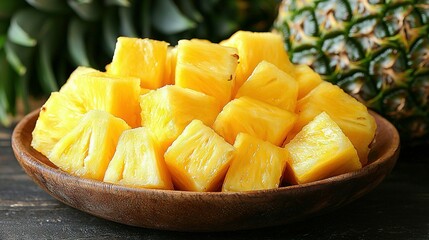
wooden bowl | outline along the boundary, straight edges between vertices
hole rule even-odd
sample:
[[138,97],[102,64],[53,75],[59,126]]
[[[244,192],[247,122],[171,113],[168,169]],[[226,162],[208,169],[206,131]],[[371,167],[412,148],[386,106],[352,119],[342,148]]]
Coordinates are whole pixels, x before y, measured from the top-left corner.
[[396,162],[399,152],[399,136],[393,125],[376,113],[372,113],[376,120],[378,128],[375,140],[369,156],[369,164],[357,171],[307,184],[283,187],[277,189],[235,193],[212,192],[208,193],[188,192],[182,191],[141,189],[126,187],[78,177],[69,174],[58,169],[44,156],[31,147],[32,134],[38,114],[37,110],[26,116],[15,128],[12,138],[12,145],[16,158],[29,176],[42,188],[58,200],[72,207],[99,217],[128,225],[157,229],[184,231],[220,231],[259,228],[284,224],[303,219],[335,209],[351,202],[372,190],[390,173]]

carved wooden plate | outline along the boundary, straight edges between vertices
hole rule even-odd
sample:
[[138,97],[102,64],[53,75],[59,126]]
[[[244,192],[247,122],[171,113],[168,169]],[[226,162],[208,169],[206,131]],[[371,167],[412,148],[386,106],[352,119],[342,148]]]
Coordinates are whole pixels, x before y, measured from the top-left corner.
[[16,158],[29,176],[42,188],[58,200],[72,207],[105,219],[134,226],[157,229],[184,231],[220,231],[259,228],[285,224],[330,211],[349,203],[374,189],[391,171],[395,164],[399,154],[399,135],[393,125],[376,113],[370,113],[375,117],[378,127],[376,137],[369,156],[369,164],[357,171],[306,184],[283,187],[277,189],[234,193],[213,192],[205,193],[165,190],[140,189],[115,185],[94,180],[76,177],[58,169],[44,156],[31,147],[32,134],[38,114],[37,110],[25,117],[16,127],[13,133],[12,144]]

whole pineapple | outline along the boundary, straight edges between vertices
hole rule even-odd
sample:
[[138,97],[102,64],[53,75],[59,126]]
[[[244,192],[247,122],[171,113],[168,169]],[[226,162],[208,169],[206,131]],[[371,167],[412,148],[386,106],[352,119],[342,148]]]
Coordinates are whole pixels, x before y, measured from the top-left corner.
[[350,94],[393,122],[399,131],[404,145],[417,145],[429,143],[429,0],[283,0],[279,10],[279,14],[273,28],[285,35],[285,44],[291,59],[294,63],[307,64],[329,81],[337,84]]
[[267,31],[276,17],[278,0],[240,0],[236,1],[220,0],[202,1],[192,0],[39,0],[0,0],[0,125],[8,125],[12,123],[17,112],[24,113],[30,111],[29,96],[46,96],[53,91],[57,91],[76,66],[89,66],[102,70],[111,59],[117,38],[123,36],[149,38],[167,41],[175,45],[179,39],[190,38],[202,38],[217,42],[226,38],[239,29],[245,29],[255,31]]

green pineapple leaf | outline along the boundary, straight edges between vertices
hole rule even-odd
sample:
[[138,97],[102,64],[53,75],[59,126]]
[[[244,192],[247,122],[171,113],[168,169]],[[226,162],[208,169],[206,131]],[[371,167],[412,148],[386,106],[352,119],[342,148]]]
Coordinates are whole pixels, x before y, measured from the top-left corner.
[[8,36],[9,40],[17,44],[24,46],[31,47],[36,46],[39,36],[40,30],[46,18],[44,14],[33,9],[28,8],[21,10],[12,17],[8,32]]
[[25,1],[23,0],[17,0],[11,1],[3,0],[1,1],[0,2],[0,18],[8,18],[13,15],[15,11],[25,5]]
[[27,3],[37,9],[39,9],[46,12],[59,13],[64,13],[68,11],[69,10],[67,5],[66,1],[51,0],[26,0]]
[[6,56],[4,51],[0,49],[0,123],[7,126],[11,124],[11,115],[16,114],[15,97],[16,99],[13,79],[16,79],[16,74],[7,61]]
[[38,58],[36,64],[37,64],[38,76],[43,91],[48,92],[58,91],[58,86],[54,71],[55,54],[57,51],[59,46],[58,37],[58,33],[59,23],[55,19],[51,19],[45,24],[45,28],[44,35],[47,36],[44,41],[40,42]]
[[180,11],[176,5],[170,0],[160,0],[154,2],[154,7],[152,17],[152,23],[155,28],[164,34],[175,34],[187,30],[192,29],[196,27],[196,23],[185,16]]
[[120,6],[127,7],[131,6],[131,2],[128,0],[105,0],[106,7],[107,6]]
[[132,37],[136,37],[138,36],[137,32],[133,23],[133,9],[129,7],[119,7],[118,12],[119,10],[120,28],[118,29],[121,29],[121,35]]
[[10,65],[14,68],[17,73],[21,76],[25,75],[27,72],[27,65],[28,67],[35,49],[32,47],[21,46],[10,41],[6,41],[4,47],[6,53],[6,57]]
[[79,66],[90,66],[90,63],[86,46],[86,40],[85,38],[86,34],[89,30],[88,25],[78,18],[75,18],[71,20],[68,30],[68,40],[67,44],[69,53],[75,65]]
[[149,37],[151,34],[151,23],[150,19],[151,5],[151,1],[147,0],[143,0],[141,5],[141,9],[139,9],[141,13],[140,16],[141,32],[142,37]]
[[67,1],[69,5],[80,18],[87,21],[94,21],[98,20],[101,16],[102,14],[102,10],[103,10],[101,1],[97,0],[84,0],[86,1],[80,0],[69,0]]
[[101,25],[102,29],[102,36],[103,46],[106,52],[111,56],[113,56],[113,55],[115,48],[117,38],[120,36],[119,27],[119,15],[114,7],[108,7],[105,11],[106,14],[104,14]]

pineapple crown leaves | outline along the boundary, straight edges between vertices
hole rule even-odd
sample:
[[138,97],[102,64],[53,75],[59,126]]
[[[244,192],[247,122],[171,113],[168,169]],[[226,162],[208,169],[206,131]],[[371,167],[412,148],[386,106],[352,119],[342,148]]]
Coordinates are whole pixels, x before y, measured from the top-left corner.
[[170,0],[17,0],[13,1],[0,1],[0,124],[7,125],[11,122],[11,116],[17,115],[17,107],[23,109],[22,114],[30,110],[28,98],[36,96],[47,96],[50,92],[58,90],[76,66],[88,66],[98,69],[104,69],[113,55],[117,38],[121,36],[161,39],[175,45],[180,38],[204,38],[216,42],[226,38],[239,29],[255,31],[264,31],[269,30],[272,22],[276,16],[278,0],[241,0],[237,1],[219,0],[209,0],[205,1],[187,0],[182,1]]

